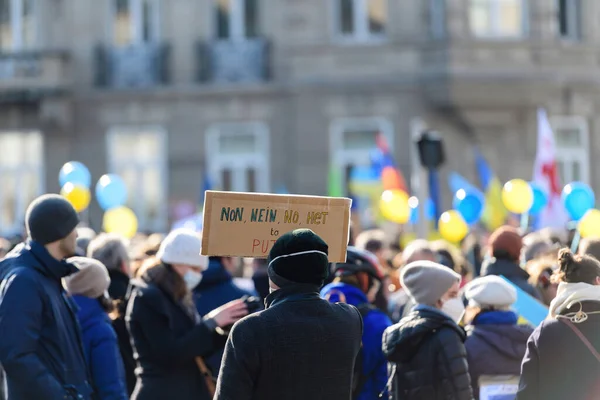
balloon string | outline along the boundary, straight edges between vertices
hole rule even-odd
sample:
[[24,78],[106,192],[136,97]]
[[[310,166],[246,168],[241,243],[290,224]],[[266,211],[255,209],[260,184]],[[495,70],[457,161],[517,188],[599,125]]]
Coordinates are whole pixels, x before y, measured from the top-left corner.
[[526,234],[529,226],[529,213],[523,213],[521,216],[520,227],[522,234]]
[[577,229],[573,238],[572,244],[571,245],[571,249],[572,253],[576,253],[578,249],[581,238],[581,234],[579,230],[580,229]]

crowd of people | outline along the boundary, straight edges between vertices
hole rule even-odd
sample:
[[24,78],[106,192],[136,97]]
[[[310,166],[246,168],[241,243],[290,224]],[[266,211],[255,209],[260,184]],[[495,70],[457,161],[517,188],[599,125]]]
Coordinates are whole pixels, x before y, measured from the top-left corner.
[[[4,243],[0,268],[0,361],[3,376],[2,397],[10,400],[33,399],[99,399],[103,400],[204,399],[230,400],[311,399],[479,400],[481,387],[488,377],[511,376],[520,381],[514,398],[521,400],[600,399],[600,240],[585,240],[572,253],[567,233],[548,230],[526,233],[505,225],[486,238],[470,235],[459,247],[440,241],[414,240],[403,248],[395,247],[383,231],[376,229],[353,233],[344,263],[329,263],[327,243],[307,228],[285,233],[274,244],[266,260],[200,256],[201,233],[179,228],[166,235],[138,236],[130,240],[82,227],[74,208],[59,195],[43,195],[31,204],[26,215],[27,239],[10,250]],[[537,327],[522,319],[514,306],[521,291],[549,307],[547,318]]]

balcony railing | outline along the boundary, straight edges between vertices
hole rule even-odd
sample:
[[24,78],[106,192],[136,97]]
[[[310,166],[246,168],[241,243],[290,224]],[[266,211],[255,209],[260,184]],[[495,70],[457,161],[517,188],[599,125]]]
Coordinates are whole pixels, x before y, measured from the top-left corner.
[[0,97],[4,100],[8,99],[33,98],[60,92],[66,89],[69,85],[68,72],[69,57],[67,52],[59,51],[24,51],[22,52],[0,53]]
[[122,47],[110,47],[100,45],[96,47],[95,53],[96,63],[95,83],[97,87],[115,88],[148,88],[169,83],[169,66],[170,46],[163,43],[148,43]]
[[198,80],[202,82],[223,83],[232,83],[241,82],[246,83],[266,81],[270,79],[270,50],[269,42],[263,38],[251,39],[227,40],[217,40],[198,44]]

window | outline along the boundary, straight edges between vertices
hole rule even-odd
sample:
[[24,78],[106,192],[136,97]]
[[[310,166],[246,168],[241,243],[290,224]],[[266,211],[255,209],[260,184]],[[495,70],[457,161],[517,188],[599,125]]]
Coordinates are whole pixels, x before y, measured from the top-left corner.
[[224,40],[233,40],[247,38],[253,38],[259,35],[258,29],[259,25],[258,4],[258,0],[216,0],[216,5],[215,9],[216,15],[216,38]]
[[165,231],[168,210],[166,206],[168,199],[164,197],[167,192],[166,131],[157,127],[121,127],[113,129],[107,134],[108,171],[122,177],[128,187],[128,199],[127,204],[135,213],[138,219],[139,231]]
[[581,117],[570,116],[572,117],[555,117],[551,119],[554,136],[555,134],[557,164],[561,181],[564,184],[574,181],[581,181],[589,183],[589,137],[587,121]]
[[0,0],[0,49],[16,51],[34,47],[37,43],[37,22],[35,12],[37,0]]
[[159,39],[159,23],[160,19],[159,0],[110,0],[113,2],[112,15],[112,34],[115,45],[120,46],[127,46],[155,42]]
[[580,39],[581,33],[580,25],[581,21],[581,0],[558,0],[558,24],[560,37],[567,39],[576,40]]
[[526,11],[526,0],[470,0],[469,19],[471,32],[475,37],[504,38],[516,38],[524,36],[527,24]]
[[444,37],[446,33],[446,11],[445,0],[430,0],[429,19],[431,36],[435,39],[440,39]]
[[22,234],[24,227],[24,216],[29,203],[44,192],[43,147],[43,139],[40,132],[0,132],[0,148],[4,149],[3,157],[0,157],[0,184],[2,188],[0,192],[0,232],[4,235]]
[[208,129],[206,137],[206,154],[210,178],[217,188],[221,190],[257,192],[269,192],[270,188],[269,143],[269,131],[266,125],[256,122],[247,123],[224,123],[214,125]]
[[381,38],[385,35],[385,31],[387,20],[387,0],[333,0],[335,5],[335,20],[336,34],[341,37],[350,39],[354,41],[366,41],[374,39]]

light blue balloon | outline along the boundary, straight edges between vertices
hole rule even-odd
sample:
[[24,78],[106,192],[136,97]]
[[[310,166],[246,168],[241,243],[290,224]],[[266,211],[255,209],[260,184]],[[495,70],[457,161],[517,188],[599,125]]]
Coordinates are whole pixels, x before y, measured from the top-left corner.
[[531,182],[530,185],[532,189],[534,196],[533,202],[529,214],[533,216],[540,214],[544,210],[548,204],[548,196],[541,186],[539,184]]
[[76,185],[82,186],[89,189],[91,185],[91,175],[87,167],[83,164],[79,162],[75,161],[70,161],[63,165],[59,173],[59,183],[61,187],[68,183],[72,183]]
[[[435,206],[432,199],[428,198],[425,204],[425,216],[427,221],[432,221],[435,217]],[[410,223],[414,225],[418,223],[419,219],[419,207],[421,207],[420,202],[417,207],[411,207],[410,212]]]
[[485,199],[482,193],[478,190],[467,190],[463,189],[456,192],[453,201],[453,208],[461,214],[468,225],[472,225],[479,222],[484,210]]
[[96,186],[95,191],[97,201],[104,211],[117,207],[125,205],[128,195],[126,185],[120,176],[113,174],[106,174],[101,177]]
[[591,209],[595,207],[595,195],[592,189],[587,184],[580,182],[572,182],[564,187],[561,198],[565,208],[573,221],[578,221]]

